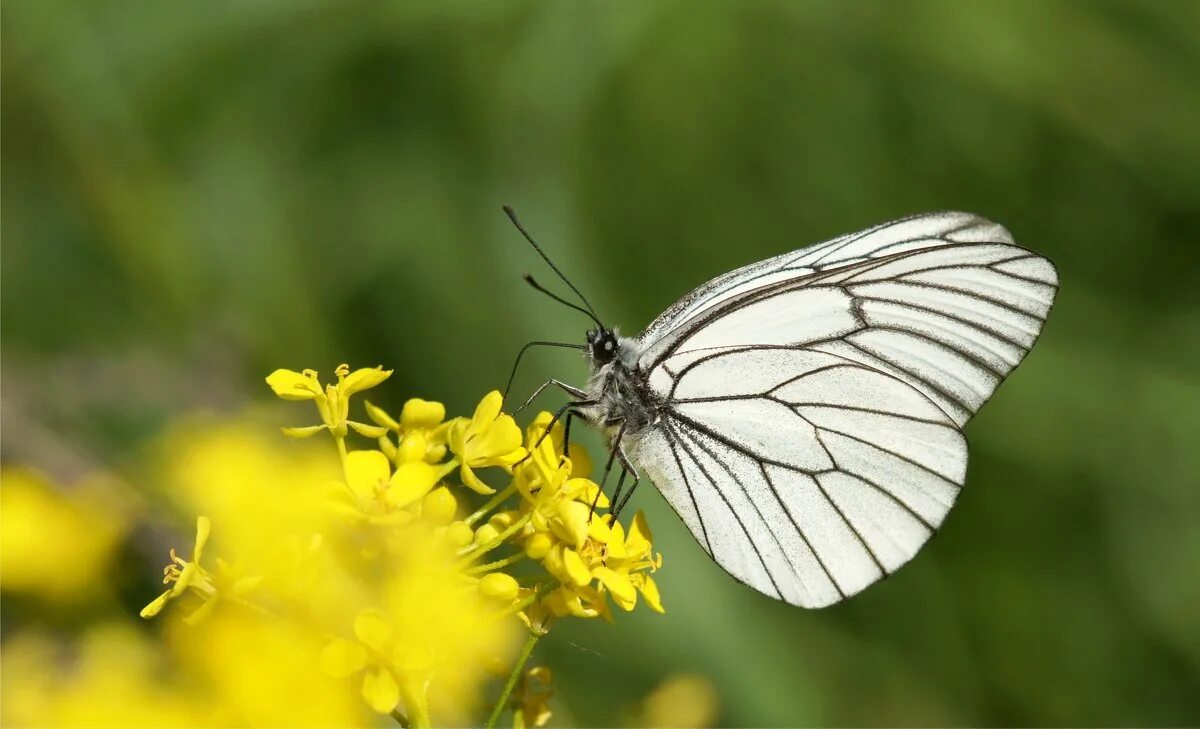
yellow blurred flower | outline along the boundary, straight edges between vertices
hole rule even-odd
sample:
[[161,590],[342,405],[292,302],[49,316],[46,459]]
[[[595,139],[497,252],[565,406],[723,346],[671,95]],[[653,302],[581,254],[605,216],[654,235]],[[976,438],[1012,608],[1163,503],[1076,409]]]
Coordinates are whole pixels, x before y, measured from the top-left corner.
[[199,622],[213,610],[220,598],[239,598],[249,593],[261,583],[263,577],[242,574],[239,566],[233,565],[222,559],[217,559],[218,569],[215,576],[199,564],[211,532],[211,521],[206,517],[202,516],[197,518],[197,534],[191,560],[185,560],[177,555],[173,547],[170,551],[171,562],[164,570],[164,583],[172,586],[141,610],[140,617],[149,618],[158,614],[168,602],[192,588],[204,602],[184,620],[190,623]]
[[718,718],[718,703],[716,690],[709,678],[696,674],[677,674],[666,679],[660,684],[643,700],[633,724],[640,727],[675,727],[681,729],[697,729],[714,726]]
[[271,616],[236,605],[226,605],[197,626],[173,626],[168,636],[168,645],[180,658],[188,673],[204,687],[204,694],[214,714],[213,723],[222,726],[303,727],[368,726],[370,720],[354,688],[321,671],[320,659],[324,640],[302,621]]
[[[192,558],[173,557],[165,575],[170,587],[142,611],[147,618],[187,591],[203,601],[183,622],[193,625],[176,642],[217,694],[223,723],[294,723],[317,719],[268,708],[285,700],[274,683],[276,672],[288,675],[293,697],[324,691],[322,680],[336,682],[329,715],[342,723],[360,723],[338,697],[357,696],[360,707],[391,714],[414,727],[471,722],[490,666],[508,663],[522,622],[529,636],[492,715],[511,707],[516,726],[540,727],[548,721],[549,669],[523,670],[534,645],[559,617],[612,617],[609,600],[630,611],[640,595],[653,610],[663,610],[650,573],[662,564],[641,513],[626,530],[604,512],[609,502],[587,475],[592,465],[585,450],[576,445],[564,456],[561,425],[548,432],[550,414],[539,414],[524,435],[494,391],[483,397],[471,417],[449,419],[441,403],[410,398],[396,418],[378,405],[363,403],[372,426],[350,419],[350,397],[383,381],[391,373],[376,367],[352,371],[342,365],[335,385],[322,385],[314,371],[276,370],[266,381],[281,398],[316,402],[323,424],[285,431],[293,437],[328,431],[336,443],[337,463],[299,443],[286,450],[264,441],[251,426],[188,427],[165,439],[166,493],[192,513],[201,513]],[[502,469],[509,477],[504,489],[489,488],[475,472],[488,466]],[[266,654],[246,653],[257,629],[279,644]],[[216,522],[223,554],[209,562],[207,541]],[[348,448],[352,433],[372,440],[369,448]],[[485,504],[471,506],[476,494],[491,495]]]
[[514,713],[513,729],[526,729],[545,726],[553,716],[547,703],[554,693],[552,685],[552,672],[548,667],[540,666],[529,669],[522,677],[513,695]]
[[23,468],[5,468],[0,474],[0,509],[3,513],[3,527],[0,531],[0,588],[6,591],[22,592],[57,601],[71,601],[95,597],[105,589],[106,573],[115,551],[128,528],[126,511],[99,479],[89,479],[69,489],[59,489],[40,473]]
[[116,727],[215,726],[214,703],[204,687],[183,681],[176,672],[164,671],[168,657],[162,649],[128,624],[100,624],[86,631],[78,645],[66,646],[38,632],[24,631],[4,642],[4,670],[0,680],[0,702],[5,726]]

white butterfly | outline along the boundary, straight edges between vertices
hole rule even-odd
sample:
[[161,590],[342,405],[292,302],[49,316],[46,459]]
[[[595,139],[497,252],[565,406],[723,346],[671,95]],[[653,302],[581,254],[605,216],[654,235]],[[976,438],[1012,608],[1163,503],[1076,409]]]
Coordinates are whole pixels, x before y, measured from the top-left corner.
[[659,316],[638,338],[627,338],[603,326],[579,291],[586,310],[553,297],[592,316],[599,328],[588,331],[586,353],[592,373],[584,389],[549,381],[576,397],[564,409],[604,429],[623,472],[613,499],[616,508],[626,472],[644,471],[711,557],[736,579],[771,597],[809,608],[825,607],[857,593],[907,563],[934,533],[956,500],[965,478],[968,448],[961,429],[1034,345],[1056,295],[1059,277],[1051,261],[1016,245],[1005,228],[970,213],[944,212],[904,218],[738,269],[701,285]]

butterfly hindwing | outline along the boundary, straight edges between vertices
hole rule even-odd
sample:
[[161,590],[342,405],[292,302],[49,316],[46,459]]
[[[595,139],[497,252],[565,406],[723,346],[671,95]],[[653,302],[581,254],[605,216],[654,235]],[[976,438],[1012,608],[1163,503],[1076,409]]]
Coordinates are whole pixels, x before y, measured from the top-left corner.
[[903,565],[925,543],[951,508],[966,475],[967,445],[960,429],[1032,348],[1057,292],[1057,274],[1051,262],[1015,245],[1003,227],[967,213],[939,213],[896,221],[733,271],[698,288],[657,319],[640,338],[638,369],[662,405],[658,424],[630,439],[631,452],[716,562],[740,580],[769,595],[806,607],[822,607],[850,596]]

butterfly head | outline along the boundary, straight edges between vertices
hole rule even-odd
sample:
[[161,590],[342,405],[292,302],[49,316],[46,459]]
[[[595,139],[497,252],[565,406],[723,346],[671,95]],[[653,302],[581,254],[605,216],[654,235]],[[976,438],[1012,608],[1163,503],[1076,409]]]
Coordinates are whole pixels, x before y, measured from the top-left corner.
[[590,360],[597,366],[603,366],[613,361],[618,356],[618,342],[616,334],[612,331],[604,328],[597,328],[587,331],[587,353]]

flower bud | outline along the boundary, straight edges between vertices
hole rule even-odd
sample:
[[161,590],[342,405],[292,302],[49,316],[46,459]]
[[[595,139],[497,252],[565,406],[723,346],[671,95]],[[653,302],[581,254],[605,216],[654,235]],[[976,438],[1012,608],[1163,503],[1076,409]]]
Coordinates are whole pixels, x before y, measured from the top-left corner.
[[457,521],[452,523],[447,527],[446,534],[447,541],[455,548],[459,548],[464,547],[472,543],[474,536],[473,529],[463,521]]
[[403,436],[400,442],[398,450],[398,462],[405,463],[412,463],[424,461],[427,448],[427,441],[423,433],[419,431],[411,431]]
[[527,556],[536,560],[540,560],[547,555],[553,545],[553,541],[548,534],[542,533],[536,533],[526,540],[524,550]]
[[442,403],[427,401],[418,398],[414,398],[407,401],[402,409],[400,421],[403,428],[408,429],[420,427],[429,428],[440,424],[445,417],[445,408]]
[[510,601],[516,598],[519,588],[517,581],[509,575],[497,571],[484,576],[480,581],[479,586],[481,593],[489,597]]
[[488,544],[498,537],[500,532],[496,528],[489,524],[484,524],[475,531],[474,540],[476,544],[481,545]]
[[443,486],[435,489],[425,496],[422,502],[422,515],[426,520],[435,524],[447,524],[453,520],[457,509],[456,499],[449,489]]

